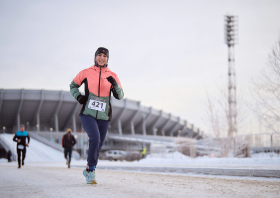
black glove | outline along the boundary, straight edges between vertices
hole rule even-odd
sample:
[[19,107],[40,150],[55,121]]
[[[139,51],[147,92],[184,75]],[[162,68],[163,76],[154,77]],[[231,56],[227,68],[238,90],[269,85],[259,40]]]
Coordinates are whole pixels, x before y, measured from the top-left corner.
[[85,104],[87,101],[87,97],[82,95],[79,95],[77,98],[78,102],[81,104]]
[[111,76],[110,76],[106,78],[113,86],[117,85],[117,83],[115,79]]

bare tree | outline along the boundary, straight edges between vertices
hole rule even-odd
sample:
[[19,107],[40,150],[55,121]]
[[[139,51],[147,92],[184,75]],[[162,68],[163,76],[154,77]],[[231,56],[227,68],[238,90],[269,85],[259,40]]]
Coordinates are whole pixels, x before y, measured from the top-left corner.
[[[210,126],[210,130],[213,132],[215,137],[217,138],[221,137],[222,133],[226,130],[224,123],[225,123],[224,115],[223,117],[224,110],[223,105],[221,108],[221,104],[220,102],[212,101],[214,100],[210,98],[208,94],[207,95],[207,112],[206,110],[207,117],[207,121],[208,121]],[[221,110],[222,108],[222,112]]]
[[221,135],[224,135],[230,137],[237,134],[233,134],[233,130],[229,130],[230,127],[236,128],[236,132],[238,128],[239,128],[246,116],[245,101],[241,95],[237,95],[236,102],[236,108],[233,113],[236,115],[236,121],[234,124],[234,126],[230,126],[229,107],[227,91],[226,88],[218,88],[218,93],[219,91],[217,98],[215,99],[210,98],[208,94],[207,95],[207,109],[206,111],[207,115],[207,119],[210,124],[210,128],[213,132],[216,138],[217,137],[221,137]]
[[233,133],[234,130],[230,130],[229,131],[230,127],[234,127],[236,131],[246,117],[245,103],[242,97],[238,96],[236,100],[237,104],[236,105],[236,109],[232,112],[236,114],[236,121],[233,126],[230,123],[228,96],[226,88],[218,88],[219,93],[216,99],[211,99],[207,93],[207,111],[206,109],[207,116],[207,120],[210,126],[209,127],[216,137],[214,141],[218,144],[221,149],[220,157],[227,157],[231,148],[232,150],[233,140]]
[[261,119],[265,122],[266,128],[267,128],[274,132],[279,132],[280,120],[280,39],[272,48],[270,53],[269,53],[267,65],[263,70],[261,74],[261,79],[258,81],[253,81],[254,87],[253,96],[255,99],[255,111],[260,115]]

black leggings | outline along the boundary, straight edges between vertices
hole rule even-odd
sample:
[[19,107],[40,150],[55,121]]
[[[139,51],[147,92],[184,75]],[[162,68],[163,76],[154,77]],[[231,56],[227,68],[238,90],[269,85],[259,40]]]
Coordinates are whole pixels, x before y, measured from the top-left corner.
[[26,147],[23,148],[25,149],[19,149],[17,148],[18,163],[19,166],[21,166],[21,152],[22,154],[22,163],[24,161],[26,153]]
[[64,150],[64,155],[65,159],[69,159],[69,165],[71,161],[72,151],[72,147],[65,147]]

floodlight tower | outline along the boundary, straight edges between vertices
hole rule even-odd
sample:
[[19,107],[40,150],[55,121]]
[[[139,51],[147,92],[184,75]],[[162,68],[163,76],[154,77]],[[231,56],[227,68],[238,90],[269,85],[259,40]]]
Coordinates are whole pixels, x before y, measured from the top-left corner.
[[237,123],[236,116],[237,118],[236,89],[235,66],[234,51],[234,47],[236,43],[237,45],[237,16],[227,15],[225,17],[225,43],[227,44],[228,48],[228,136],[236,135],[237,133]]

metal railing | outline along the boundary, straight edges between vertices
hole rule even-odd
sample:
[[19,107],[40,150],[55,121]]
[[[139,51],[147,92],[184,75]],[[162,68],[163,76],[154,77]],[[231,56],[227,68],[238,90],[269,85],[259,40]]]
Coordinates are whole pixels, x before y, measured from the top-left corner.
[[10,145],[6,143],[3,136],[6,134],[0,134],[0,142],[2,146],[6,151],[10,150],[12,154],[12,158],[11,159],[12,161],[16,161],[17,159],[17,153],[15,148],[15,144],[17,144],[13,142],[13,145]]
[[211,157],[251,157],[252,154],[265,153],[267,157],[280,157],[280,133],[259,133],[261,134],[256,134],[240,135],[233,137],[207,138],[198,140],[194,143],[195,142],[189,142],[178,144],[174,144],[171,146],[162,145],[155,147],[152,144],[151,148],[151,152],[152,156],[157,157],[155,156],[166,158],[164,157],[170,155],[167,153],[171,153],[177,151],[187,156],[194,157],[201,156],[205,155]]
[[[40,136],[41,135],[36,134],[36,132],[29,132],[30,137],[33,138],[38,141],[45,144],[46,145],[51,147],[59,151],[64,152],[64,148],[61,146],[62,145],[52,141]],[[76,152],[73,152],[72,155],[74,158],[79,159],[80,155]]]
[[262,133],[258,134],[239,135],[232,137],[210,138],[197,141],[196,147],[198,153],[203,153],[201,154],[207,153],[207,149],[209,154],[214,153],[208,151],[215,147],[219,150],[216,150],[216,154],[226,157],[230,156],[231,157],[250,157],[251,154],[260,153],[269,153],[272,158],[274,152],[279,156],[280,150],[280,133]]

